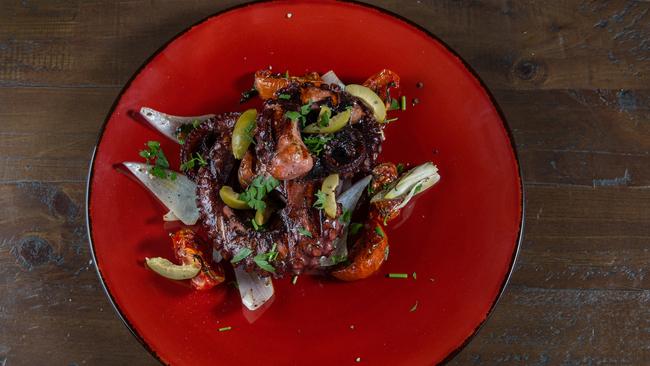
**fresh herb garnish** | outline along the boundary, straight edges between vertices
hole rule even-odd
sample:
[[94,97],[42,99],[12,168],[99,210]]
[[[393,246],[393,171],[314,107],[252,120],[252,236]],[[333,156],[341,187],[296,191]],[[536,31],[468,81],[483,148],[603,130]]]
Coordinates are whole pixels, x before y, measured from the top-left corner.
[[402,96],[401,99],[401,110],[404,111],[406,110],[406,96]]
[[321,106],[320,109],[318,124],[321,127],[325,127],[329,126],[331,116],[332,112],[330,108],[325,106]]
[[419,303],[420,302],[416,300],[415,304],[411,307],[410,312],[415,312],[417,309]]
[[265,196],[279,185],[279,181],[271,176],[267,177],[259,176],[254,179],[246,190],[239,195],[239,199],[246,202],[248,206],[259,211],[267,207],[263,200]]
[[230,326],[226,326],[228,327],[223,327],[218,329],[219,332],[229,331],[233,328]]
[[244,247],[232,258],[231,263],[234,264],[235,264],[247,257],[252,253],[252,250],[248,248]]
[[390,98],[390,105],[389,110],[396,110],[400,109],[400,104],[398,100],[393,98]]
[[337,264],[346,261],[348,257],[346,256],[348,255],[339,255],[333,254],[335,255],[331,255],[330,258],[332,262],[332,264]]
[[140,151],[139,154],[141,157],[145,158],[147,163],[152,165],[148,171],[151,175],[164,179],[168,178],[171,180],[175,180],[177,176],[175,172],[167,172],[166,169],[169,169],[169,163],[158,141],[149,141],[144,145],[148,148]]
[[363,226],[363,224],[359,223],[351,223],[350,226],[350,234],[352,235],[356,235],[360,230]]
[[258,94],[258,92],[254,86],[252,88],[241,93],[240,104],[245,102],[247,101]]
[[294,277],[293,275],[292,281],[291,281],[294,286],[297,282],[298,278],[298,277],[296,274]]
[[342,223],[349,223],[350,221],[352,212],[351,211],[344,208],[342,210],[342,214],[339,219]]
[[266,253],[261,253],[255,256],[253,259],[257,266],[261,268],[266,271],[275,273],[275,268],[268,262],[277,258],[278,253],[276,249],[276,243],[274,243],[270,251]]
[[319,189],[315,194],[315,195],[317,198],[313,205],[313,207],[323,210],[326,203],[327,195]]
[[300,235],[305,236],[311,238],[313,237],[312,233],[304,228],[302,227],[298,227],[297,230]]
[[405,167],[403,163],[398,163],[396,167],[397,169],[397,173],[400,174],[404,171]]
[[321,152],[323,151],[324,147],[334,136],[328,135],[315,135],[313,136],[308,136],[303,139],[303,141],[311,153],[316,156],[320,156]]
[[180,144],[184,144],[186,138],[192,130],[196,129],[200,124],[200,120],[195,120],[190,124],[184,124],[178,127],[176,131],[175,130],[175,134]]
[[386,276],[389,278],[407,279],[408,278],[408,274],[404,273],[390,273]]
[[415,188],[415,190],[414,188],[415,193],[419,193],[421,191],[422,187],[422,183],[419,183]]
[[254,231],[261,231],[263,229],[263,225],[259,225],[257,222],[253,217],[251,220],[252,227],[253,226]]
[[198,153],[195,153],[193,158],[181,164],[180,169],[184,171],[186,171],[195,167],[196,163],[197,163],[202,167],[207,165],[207,161]]
[[278,95],[278,99],[289,100],[291,97],[291,95],[283,93]]
[[301,106],[300,111],[300,113],[304,116],[305,116],[311,112],[311,108],[312,102],[310,101],[306,104]]
[[383,122],[386,124],[396,121],[400,118],[398,117],[394,117],[396,118],[387,119]]
[[382,230],[379,226],[376,226],[375,229],[375,233],[381,237],[384,238],[384,234]]
[[416,272],[413,272],[412,275],[413,279],[417,279],[417,275]]
[[287,78],[288,80],[289,76],[289,72],[287,69],[285,72],[285,78]]

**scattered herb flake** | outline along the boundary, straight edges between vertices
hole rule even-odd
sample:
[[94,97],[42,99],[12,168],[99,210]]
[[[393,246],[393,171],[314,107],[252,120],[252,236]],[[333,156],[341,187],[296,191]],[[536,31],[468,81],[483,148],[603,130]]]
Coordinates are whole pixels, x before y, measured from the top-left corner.
[[401,99],[401,110],[404,111],[406,110],[406,96],[402,96]]
[[223,327],[218,329],[219,332],[229,331],[233,329],[232,328],[231,326],[226,326],[228,327]]
[[287,111],[284,116],[293,121],[296,121],[302,117],[300,113],[295,111]]
[[396,167],[397,169],[397,173],[400,174],[405,171],[405,167],[403,163],[398,163]]
[[245,191],[239,195],[239,199],[246,202],[248,206],[259,211],[267,207],[263,200],[265,196],[279,185],[279,181],[272,177],[257,176]]
[[390,123],[398,120],[400,118],[398,117],[394,117],[396,118],[387,119],[383,122],[387,124],[388,123]]
[[375,229],[375,233],[381,237],[384,238],[385,235],[384,234],[382,230],[379,226],[376,226]]
[[350,226],[350,234],[352,235],[356,235],[363,226],[363,224],[359,223],[351,223]]
[[300,111],[301,115],[305,116],[311,112],[311,108],[312,102],[310,101],[306,104],[301,106]]
[[339,217],[339,221],[343,223],[349,223],[351,219],[351,215],[352,213],[351,211],[344,208],[343,207],[341,216]]
[[413,272],[412,275],[413,279],[417,280],[417,276],[416,272]]
[[149,169],[149,173],[152,175],[162,179],[166,179],[175,180],[177,176],[175,172],[166,172],[169,167],[169,163],[158,141],[149,141],[145,145],[147,149],[139,151],[139,155],[146,159],[146,163],[152,165]]
[[292,97],[288,94],[282,93],[283,94],[279,94],[278,99],[288,100]]
[[398,110],[400,109],[400,105],[397,99],[391,98],[390,101],[390,105],[389,110]]
[[257,95],[258,95],[258,91],[256,90],[254,86],[252,88],[241,93],[240,101],[240,105],[242,103],[244,103],[249,100],[253,97]]
[[404,273],[390,273],[386,276],[389,278],[407,279],[408,278],[408,274]]
[[248,248],[244,247],[232,258],[231,263],[234,264],[235,264],[247,257],[252,253],[252,250]]
[[416,300],[415,304],[411,307],[410,312],[415,312],[417,309],[419,302],[420,301]]
[[198,153],[195,153],[193,158],[181,164],[180,167],[181,170],[186,171],[195,167],[196,163],[197,163],[202,167],[207,165],[207,161]]
[[295,285],[297,283],[298,277],[297,275],[294,275],[291,282],[292,282],[292,285]]
[[313,205],[313,207],[323,210],[327,199],[327,195],[319,189],[315,194],[316,198],[317,198]]
[[313,236],[311,232],[302,227],[298,227],[297,229],[298,233],[302,235],[307,237],[312,238]]
[[262,253],[254,257],[254,262],[255,262],[257,266],[266,271],[270,272],[275,273],[275,269],[268,261],[268,253]]
[[316,135],[312,136],[308,136],[303,139],[303,141],[312,154],[316,156],[319,156],[327,143],[333,138],[331,135]]

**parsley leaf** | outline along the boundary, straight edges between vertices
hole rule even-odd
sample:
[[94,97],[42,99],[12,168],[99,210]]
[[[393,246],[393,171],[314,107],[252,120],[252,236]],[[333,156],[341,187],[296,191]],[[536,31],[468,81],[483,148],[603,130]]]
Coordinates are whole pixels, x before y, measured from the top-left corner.
[[404,171],[405,167],[403,163],[398,163],[396,167],[397,169],[397,173],[400,174]]
[[186,171],[194,168],[197,162],[201,167],[208,165],[207,164],[207,162],[199,153],[195,153],[195,157],[181,164],[180,169],[184,171]]
[[278,95],[278,99],[288,100],[292,97],[288,94],[283,93]]
[[304,116],[305,116],[311,112],[311,108],[312,102],[310,101],[306,104],[301,106],[300,111],[300,113]]
[[252,250],[248,248],[244,247],[232,258],[231,263],[234,264],[235,264],[249,256],[252,252]]
[[185,139],[189,134],[192,130],[196,129],[200,124],[201,123],[199,120],[195,120],[190,124],[191,123],[184,124],[179,126],[175,132],[176,137],[178,138],[178,142],[181,144],[185,144]]
[[158,141],[149,141],[144,145],[148,148],[140,151],[139,154],[141,157],[145,158],[147,163],[152,165],[149,169],[150,174],[159,178],[166,179],[175,180],[177,176],[176,173],[166,171],[169,167],[169,163]]
[[253,258],[254,262],[261,268],[269,272],[275,273],[275,268],[268,262],[274,260],[278,257],[278,252],[276,249],[277,245],[278,244],[274,243],[270,251],[266,253],[261,253],[257,255]]
[[397,99],[391,98],[390,101],[390,105],[389,110],[397,110],[401,109],[401,107],[400,103]]
[[239,195],[239,199],[246,202],[248,206],[259,211],[267,207],[263,200],[265,196],[279,185],[279,181],[272,177],[257,176],[245,191]]
[[359,223],[351,223],[350,226],[350,234],[352,235],[356,235],[360,230],[363,226],[363,224]]
[[297,230],[300,234],[307,237],[312,238],[313,236],[311,232],[302,227],[298,227]]
[[327,143],[333,138],[331,135],[315,135],[313,136],[308,136],[303,139],[303,141],[312,154],[319,156]]
[[339,219],[342,223],[349,223],[351,219],[351,215],[352,213],[351,211],[344,208],[343,209],[342,214]]
[[324,209],[325,203],[327,196],[326,194],[319,189],[315,194],[315,195],[317,198],[313,205],[313,207],[320,209]]
[[385,235],[384,234],[382,230],[379,226],[376,226],[375,229],[375,233],[381,237],[384,238]]

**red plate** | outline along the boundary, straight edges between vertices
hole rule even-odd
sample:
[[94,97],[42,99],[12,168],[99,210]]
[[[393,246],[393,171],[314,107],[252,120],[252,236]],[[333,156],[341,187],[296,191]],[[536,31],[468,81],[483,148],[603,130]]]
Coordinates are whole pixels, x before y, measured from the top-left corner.
[[[125,88],[107,120],[93,160],[88,186],[88,223],[95,262],[102,282],[118,313],[140,341],[162,362],[175,365],[342,365],[360,363],[378,365],[432,365],[450,358],[468,341],[487,316],[505,286],[517,252],[522,221],[522,192],[517,160],[504,121],[484,87],[458,57],[425,30],[380,10],[352,3],[317,1],[313,2],[269,2],[239,7],[216,15],[187,30],[152,57]],[[240,92],[251,87],[253,71],[271,66],[276,71],[300,74],[308,70],[323,72],[333,68],[344,81],[359,83],[382,68],[389,68],[401,75],[404,95],[421,100],[417,106],[410,106],[387,129],[382,160],[415,163],[431,160],[438,165],[443,180],[420,197],[405,218],[388,230],[391,246],[390,256],[380,274],[364,281],[344,283],[302,276],[295,286],[287,279],[276,281],[275,301],[257,318],[244,315],[237,292],[229,285],[207,292],[195,292],[182,284],[160,278],[143,267],[143,258],[155,256],[172,257],[171,244],[160,218],[166,210],[139,185],[113,167],[123,161],[139,161],[138,152],[148,140],[160,140],[173,166],[178,166],[178,146],[130,116],[144,105],[175,115],[197,115],[246,109],[238,103]],[[387,279],[385,273],[417,273],[417,279]],[[231,325],[231,332],[217,331]]]

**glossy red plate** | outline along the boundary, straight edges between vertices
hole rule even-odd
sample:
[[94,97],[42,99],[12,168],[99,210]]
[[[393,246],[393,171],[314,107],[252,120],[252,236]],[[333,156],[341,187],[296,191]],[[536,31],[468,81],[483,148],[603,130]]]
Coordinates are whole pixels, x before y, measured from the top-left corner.
[[[517,160],[504,122],[489,94],[462,60],[426,31],[387,12],[354,3],[314,1],[306,2],[268,2],[238,7],[211,17],[182,33],[154,55],[126,86],[106,122],[93,159],[88,186],[88,225],[95,262],[107,293],[124,322],[148,350],[164,363],[176,365],[346,365],[350,364],[393,365],[432,365],[453,357],[483,323],[507,282],[517,251],[522,223],[522,192]],[[244,312],[235,288],[226,285],[212,291],[196,292],[182,284],[158,277],[143,266],[143,258],[155,256],[172,257],[170,241],[161,218],[166,211],[145,189],[114,167],[123,161],[139,161],[138,152],[148,140],[160,140],[173,166],[178,167],[178,146],[131,116],[144,105],[175,115],[197,115],[246,109],[238,103],[240,92],[251,87],[253,71],[269,67],[290,74],[334,69],[343,81],[359,83],[382,68],[391,68],[401,76],[403,92],[409,99],[418,98],[420,103],[394,115],[400,118],[387,128],[382,161],[417,163],[431,160],[439,166],[442,181],[419,198],[402,220],[389,228],[390,255],[380,274],[364,281],[344,283],[302,275],[295,286],[287,279],[275,281],[276,293],[273,303],[261,314]],[[417,279],[388,279],[385,273],[417,273]],[[233,330],[219,333],[218,328],[228,326]]]

